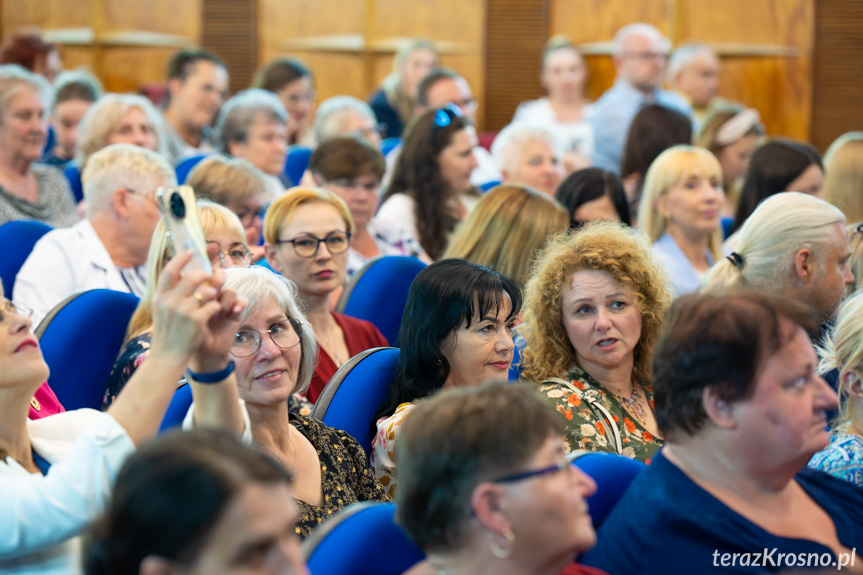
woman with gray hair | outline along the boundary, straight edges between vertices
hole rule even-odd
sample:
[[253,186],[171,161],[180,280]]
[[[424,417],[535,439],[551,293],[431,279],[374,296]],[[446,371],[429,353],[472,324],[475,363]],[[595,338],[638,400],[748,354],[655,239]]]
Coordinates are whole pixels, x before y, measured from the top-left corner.
[[293,392],[305,392],[311,380],[317,356],[315,334],[298,306],[296,286],[284,277],[259,266],[226,270],[225,288],[234,290],[251,304],[243,313],[231,353],[234,357],[240,398],[244,400],[250,416],[252,435],[258,445],[282,463],[295,477],[293,493],[300,509],[295,531],[302,537],[308,536],[317,525],[343,507],[364,500],[389,501],[389,497],[371,472],[365,452],[356,440],[345,432],[331,428],[311,418],[289,413],[286,402]]
[[561,163],[562,148],[553,132],[548,128],[522,122],[511,124],[502,129],[495,139],[490,151],[506,183],[524,185],[553,197],[563,177],[563,169]]
[[61,173],[53,167],[35,164],[42,155],[47,135],[46,111],[50,106],[50,87],[42,77],[16,65],[0,65],[0,224],[18,220],[38,220],[55,227],[68,227],[77,222],[73,196],[68,183]]
[[335,96],[324,101],[318,108],[315,120],[315,132],[317,143],[321,144],[336,137],[350,136],[365,140],[374,145],[378,145],[381,140],[379,129],[374,113],[369,105],[351,96]]

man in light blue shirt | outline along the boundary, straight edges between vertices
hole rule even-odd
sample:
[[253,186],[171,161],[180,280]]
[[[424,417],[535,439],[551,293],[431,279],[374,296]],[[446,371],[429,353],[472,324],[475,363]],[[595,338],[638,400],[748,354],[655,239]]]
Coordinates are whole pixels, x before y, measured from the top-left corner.
[[595,139],[593,165],[619,174],[623,150],[630,124],[637,111],[646,104],[655,103],[671,107],[691,117],[692,111],[690,105],[678,94],[661,90],[670,44],[653,25],[634,23],[620,29],[614,39],[614,64],[617,70],[617,76],[614,86],[605,92],[596,102],[591,120]]

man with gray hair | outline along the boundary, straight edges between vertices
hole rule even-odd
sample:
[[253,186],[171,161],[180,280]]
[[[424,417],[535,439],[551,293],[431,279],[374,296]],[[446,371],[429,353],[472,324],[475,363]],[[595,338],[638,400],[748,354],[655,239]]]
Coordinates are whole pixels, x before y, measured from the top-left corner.
[[367,103],[350,96],[336,96],[323,101],[317,109],[314,126],[317,143],[320,144],[337,137],[352,136],[362,139],[375,146],[379,145],[381,141],[380,133],[376,117],[372,109]]
[[669,60],[667,73],[669,86],[691,104],[695,121],[700,126],[706,117],[717,107],[727,102],[715,96],[719,87],[720,61],[715,52],[707,45],[695,43],[691,43],[679,47],[673,52]]
[[595,137],[594,165],[619,175],[623,150],[630,124],[639,109],[649,103],[657,103],[677,110],[691,116],[691,107],[681,96],[661,89],[670,43],[654,26],[642,23],[634,23],[621,28],[615,36],[613,61],[617,72],[616,83],[597,100],[591,122]]
[[107,147],[90,157],[82,176],[87,218],[70,228],[53,230],[39,240],[16,277],[13,298],[33,309],[33,321],[37,324],[55,306],[69,296],[82,291],[103,288],[141,295],[146,285],[146,263],[153,233],[160,216],[156,193],[157,187],[176,184],[174,170],[164,158],[149,150],[128,144],[116,144]]

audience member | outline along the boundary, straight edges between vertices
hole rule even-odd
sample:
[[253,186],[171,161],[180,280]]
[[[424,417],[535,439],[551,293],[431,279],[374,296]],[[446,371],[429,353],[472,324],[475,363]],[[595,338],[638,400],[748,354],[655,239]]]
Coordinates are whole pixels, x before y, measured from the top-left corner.
[[722,173],[717,159],[707,150],[690,146],[674,146],[661,154],[649,168],[645,182],[643,199],[638,214],[638,227],[654,242],[653,251],[669,274],[675,295],[681,295],[697,290],[711,267],[722,255],[721,209],[723,204]]
[[405,126],[415,114],[414,108],[418,98],[418,89],[421,82],[431,70],[437,67],[439,55],[433,43],[423,39],[413,39],[401,45],[395,55],[392,73],[385,78],[381,88],[370,96],[369,103],[379,123],[385,126],[385,137],[401,137]]
[[540,125],[524,123],[512,123],[501,130],[495,139],[490,150],[505,183],[523,185],[553,196],[562,179],[563,171],[561,163],[562,149],[557,138],[551,130]]
[[849,238],[850,256],[848,260],[848,264],[851,272],[855,279],[846,289],[846,296],[855,292],[863,286],[863,222],[857,222],[846,226],[846,232]]
[[402,152],[399,157],[392,180],[384,196],[385,200],[376,217],[382,225],[401,229],[419,242],[430,260],[441,258],[455,224],[465,218],[477,203],[479,195],[471,182],[471,175],[477,165],[473,151],[477,144],[475,133],[456,106],[448,105],[442,108],[424,113],[409,125]]
[[637,218],[644,185],[644,180],[649,168],[661,153],[675,145],[689,145],[692,141],[692,124],[688,117],[673,109],[657,104],[648,104],[635,114],[628,132],[621,165],[622,184],[626,195],[632,220]]
[[716,156],[722,169],[726,201],[723,213],[728,217],[733,217],[737,209],[744,177],[749,170],[752,155],[765,133],[758,111],[753,109],[746,109],[741,106],[727,104],[717,108],[703,122],[695,140],[695,145],[707,149]]
[[593,152],[593,132],[589,121],[594,109],[585,94],[588,77],[588,68],[583,56],[576,46],[564,35],[552,37],[546,44],[542,56],[540,82],[547,93],[546,97],[521,103],[516,110],[512,123],[524,123],[534,126],[544,126],[552,129],[559,140],[563,149],[562,162],[567,173],[590,166]]
[[79,220],[75,212],[74,199],[68,183],[61,173],[53,167],[38,164],[44,149],[47,132],[45,112],[50,103],[50,88],[45,79],[16,65],[9,64],[0,66],[0,224],[18,220],[39,220],[53,227],[69,227]]
[[[266,564],[266,573],[282,575],[303,575],[307,573],[300,551],[299,540],[293,529],[298,513],[292,490],[293,475],[270,455],[248,447],[230,436],[209,430],[166,435],[147,444],[127,461],[119,472],[107,512],[89,532],[84,561],[86,575],[139,575],[161,573],[222,573],[251,572]],[[255,547],[249,552],[250,540]]]
[[0,64],[14,64],[22,67],[29,71],[44,77],[48,82],[53,83],[58,75],[62,70],[62,62],[56,45],[45,42],[38,29],[28,28],[13,32],[0,50]]
[[[819,196],[824,180],[824,172],[820,156],[814,147],[806,143],[783,139],[772,139],[758,147],[753,154],[741,191],[740,198],[731,233],[737,232],[754,211],[766,198],[783,191],[793,191]],[[730,251],[736,247],[737,237],[732,237],[726,244]]]
[[561,441],[562,425],[550,408],[542,403],[527,386],[496,384],[473,389],[449,390],[416,407],[416,414],[405,425],[398,448],[402,477],[397,503],[396,520],[427,555],[427,561],[438,574],[543,575],[599,573],[593,569],[572,564],[576,557],[593,546],[596,540],[585,500],[597,490],[594,481],[571,463],[576,453],[567,453],[566,444]]
[[184,158],[213,150],[217,146],[211,128],[214,120],[226,97],[228,86],[228,75],[225,65],[219,57],[209,51],[197,49],[186,49],[176,53],[169,62],[166,73],[168,85],[164,112],[169,158],[172,162],[177,163]]
[[350,96],[337,96],[326,100],[319,106],[315,119],[315,134],[318,145],[337,137],[356,137],[364,140],[377,147],[381,141],[380,130],[374,113],[368,104]]
[[359,138],[351,137],[337,137],[320,144],[311,156],[309,168],[315,184],[334,193],[342,199],[349,208],[356,230],[351,238],[347,264],[347,274],[350,278],[367,260],[379,256],[401,255],[406,256],[422,256],[422,249],[417,241],[398,228],[388,227],[373,218],[381,201],[379,193],[385,167],[384,158],[375,146]]
[[850,132],[845,134],[832,143],[824,157],[825,175],[821,194],[824,199],[842,210],[846,217],[848,222],[856,222],[863,221],[863,132]]
[[863,307],[863,294],[857,294],[845,302],[839,310],[835,327],[828,335],[820,352],[821,359],[818,372],[824,374],[832,370],[838,370],[841,413],[837,421],[832,422],[830,446],[816,454],[809,463],[809,467],[823,471],[863,488],[863,379]]
[[314,188],[295,188],[290,192],[277,198],[268,209],[264,222],[264,235],[269,265],[295,283],[307,316],[316,338],[318,355],[307,394],[309,401],[315,402],[326,384],[339,368],[351,357],[370,348],[388,346],[388,342],[376,327],[367,321],[332,312],[330,304],[330,295],[345,284],[347,278],[346,269],[350,241],[355,229],[348,207],[339,197],[326,190]]
[[141,295],[145,289],[147,256],[154,229],[161,218],[155,191],[159,186],[176,185],[174,171],[164,158],[150,151],[127,144],[115,144],[95,154],[88,163],[83,175],[86,218],[71,228],[51,231],[38,241],[16,277],[13,298],[33,309],[36,324],[66,297],[82,291],[101,288]]
[[106,508],[110,490],[122,462],[140,445],[155,436],[184,369],[198,403],[191,416],[200,428],[222,428],[238,434],[244,430],[245,412],[237,398],[237,385],[228,362],[228,351],[245,305],[232,290],[221,291],[224,275],[219,269],[209,278],[203,270],[180,273],[192,256],[186,252],[177,256],[166,266],[154,300],[154,332],[150,354],[107,413],[84,408],[27,422],[27,408],[36,389],[47,379],[49,370],[31,330],[30,311],[0,297],[3,349],[0,365],[3,381],[0,393],[0,515],[0,570],[4,573],[26,573],[67,574],[80,572],[78,534]]
[[671,299],[667,280],[660,265],[652,256],[648,240],[643,234],[622,225],[606,222],[593,222],[573,234],[561,234],[548,244],[539,257],[526,291],[524,319],[526,347],[521,352],[522,377],[538,384],[538,393],[559,412],[569,448],[606,451],[649,462],[663,443],[654,414],[650,368],[660,327]]
[[566,210],[550,197],[524,186],[512,184],[506,184],[496,187],[483,195],[473,212],[457,227],[443,258],[462,258],[470,262],[490,267],[507,277],[518,280],[523,286],[528,280],[535,257],[548,237],[567,229],[569,218]]
[[570,217],[570,228],[577,229],[589,222],[598,220],[624,223],[631,226],[629,208],[623,187],[617,177],[611,172],[597,168],[586,168],[574,172],[563,181],[555,193],[555,199],[568,209]]
[[844,216],[839,209],[809,194],[786,192],[768,197],[758,206],[740,230],[740,240],[735,252],[717,262],[703,284],[706,291],[720,291],[743,287],[753,289],[799,301],[816,309],[822,324],[830,321],[843,297],[847,286],[854,282],[854,277],[849,268],[850,251]]
[[81,121],[79,128],[79,145],[76,163],[82,172],[91,156],[108,145],[121,143],[132,144],[158,153],[169,160],[167,139],[162,121],[158,112],[148,99],[142,96],[130,94],[106,94],[91,106]]
[[262,208],[272,199],[267,187],[266,175],[242,158],[229,159],[219,155],[214,155],[203,160],[190,172],[186,183],[193,188],[197,197],[211,200],[231,210],[240,220],[244,229],[247,246],[252,252],[254,261],[260,261],[265,255],[265,250],[262,245]]
[[[101,407],[103,411],[108,409],[149,353],[153,331],[153,312],[154,298],[162,271],[173,254],[173,248],[163,220],[160,220],[154,231],[147,259],[147,283],[127,328],[125,342],[109,375]],[[213,267],[225,269],[236,266],[249,266],[251,259],[241,225],[231,211],[224,207],[205,200],[196,202],[197,212]]]
[[443,389],[476,386],[489,378],[506,380],[513,356],[514,346],[511,332],[521,308],[522,298],[521,286],[511,279],[490,268],[458,259],[447,259],[431,264],[420,272],[411,285],[399,334],[401,348],[397,369],[385,401],[380,407],[375,418],[377,431],[372,443],[371,462],[375,475],[391,496],[396,493],[398,480],[396,443],[401,431],[401,426],[412,410],[426,398]]
[[217,149],[221,154],[244,159],[269,176],[279,179],[286,188],[293,184],[284,173],[287,154],[287,135],[288,115],[278,97],[271,93],[261,89],[249,89],[236,94],[225,103],[219,114],[215,128]]
[[[832,564],[850,560],[852,550],[863,544],[863,490],[828,475],[806,468],[807,461],[828,443],[826,412],[836,406],[836,393],[814,372],[818,361],[807,331],[817,330],[817,320],[811,310],[797,303],[763,294],[743,292],[721,296],[691,294],[675,302],[656,350],[653,368],[657,422],[668,442],[645,471],[638,475],[600,527],[597,547],[582,558],[583,562],[619,575],[650,573],[704,573],[724,570],[732,558],[747,554],[748,559],[728,568],[737,573],[761,573],[795,566],[813,568],[812,556],[829,558]],[[639,553],[620,553],[622,541]]]
[[671,55],[668,62],[668,83],[675,92],[683,97],[691,105],[695,122],[699,128],[708,116],[719,106],[727,104],[725,100],[717,97],[720,79],[720,60],[716,53],[708,45],[696,43],[689,43],[678,47]]
[[593,160],[594,165],[618,174],[620,170],[623,151],[630,124],[637,111],[646,104],[654,103],[673,108],[687,115],[691,115],[691,108],[681,96],[661,89],[670,42],[653,26],[641,23],[626,25],[618,31],[614,39],[614,63],[617,73],[614,86],[603,94],[595,104],[590,120],[594,135],[595,148]]
[[285,57],[272,61],[257,72],[252,81],[251,88],[260,88],[275,93],[282,102],[290,118],[287,128],[287,139],[289,146],[298,144],[307,145],[313,140],[310,128],[312,116],[312,111],[316,95],[313,87],[314,83],[314,78],[310,69],[300,61],[294,58]]
[[79,136],[79,125],[88,110],[102,95],[102,87],[100,82],[90,73],[83,71],[69,71],[59,73],[55,83],[55,91],[50,119],[50,124],[55,136],[55,142],[52,149],[47,150],[41,161],[59,168],[63,168],[75,158],[78,152]]
[[341,509],[359,501],[390,501],[389,497],[371,472],[366,454],[357,441],[346,432],[329,427],[314,419],[289,412],[285,403],[293,393],[303,393],[309,385],[315,366],[317,345],[314,331],[300,310],[296,289],[290,281],[260,266],[227,270],[226,284],[249,302],[230,350],[235,359],[240,398],[244,400],[250,416],[252,436],[260,447],[279,461],[295,476],[293,493],[300,512],[294,530],[304,539],[322,522]]

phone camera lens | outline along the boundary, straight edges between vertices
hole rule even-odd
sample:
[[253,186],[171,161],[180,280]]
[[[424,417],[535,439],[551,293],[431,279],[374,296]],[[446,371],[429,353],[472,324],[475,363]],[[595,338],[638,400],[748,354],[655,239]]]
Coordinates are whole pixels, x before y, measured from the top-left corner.
[[186,211],[185,203],[182,197],[178,192],[174,192],[171,196],[170,203],[171,210],[174,216],[178,219],[184,219]]

